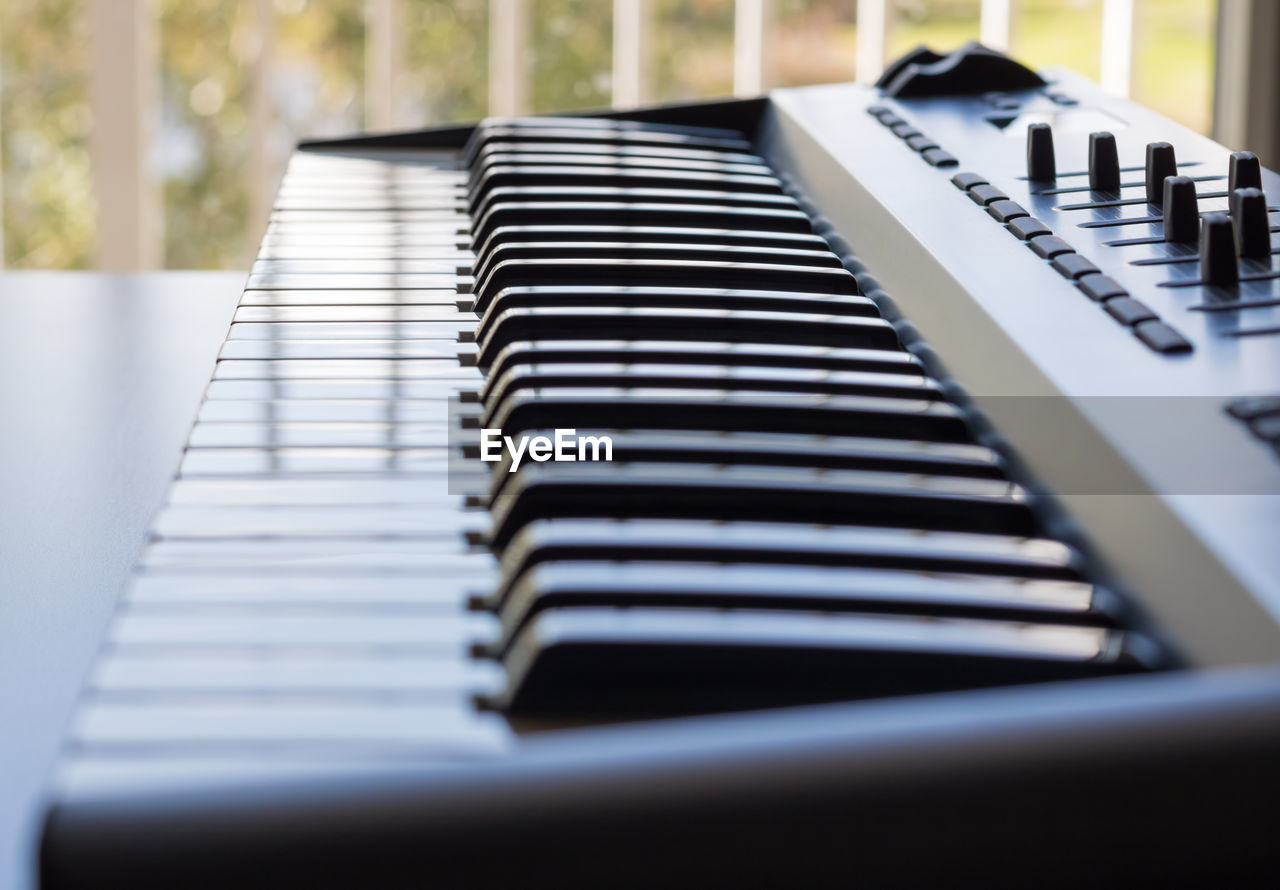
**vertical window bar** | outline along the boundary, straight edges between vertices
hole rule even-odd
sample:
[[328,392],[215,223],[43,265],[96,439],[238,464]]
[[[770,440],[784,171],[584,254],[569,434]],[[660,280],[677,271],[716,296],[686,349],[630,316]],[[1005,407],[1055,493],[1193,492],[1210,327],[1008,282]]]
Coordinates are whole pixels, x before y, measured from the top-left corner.
[[989,48],[1007,52],[1011,42],[1013,7],[1013,0],[982,0],[980,10],[980,42]]
[[1135,0],[1103,0],[1101,46],[1101,64],[1100,81],[1103,88],[1117,96],[1128,97],[1131,91],[1134,47]]
[[105,272],[121,273],[157,268],[162,257],[159,191],[147,168],[158,98],[157,24],[151,0],[90,0],[90,103],[93,120],[90,151],[97,201],[98,267]]
[[489,114],[497,116],[519,115],[528,112],[528,94],[527,85],[529,70],[526,60],[529,37],[525,0],[490,0],[489,95]]
[[613,49],[612,106],[618,109],[634,108],[646,102],[649,94],[648,71],[650,56],[651,12],[649,0],[613,0]]
[[365,111],[367,127],[376,130],[387,130],[396,126],[397,81],[403,66],[402,43],[398,18],[399,0],[365,0]]
[[755,96],[765,91],[768,78],[766,53],[767,49],[766,36],[770,18],[770,0],[735,0],[734,61],[734,94],[740,97]]
[[856,43],[855,76],[858,83],[871,84],[878,78],[885,68],[890,15],[889,0],[859,0],[856,13]]

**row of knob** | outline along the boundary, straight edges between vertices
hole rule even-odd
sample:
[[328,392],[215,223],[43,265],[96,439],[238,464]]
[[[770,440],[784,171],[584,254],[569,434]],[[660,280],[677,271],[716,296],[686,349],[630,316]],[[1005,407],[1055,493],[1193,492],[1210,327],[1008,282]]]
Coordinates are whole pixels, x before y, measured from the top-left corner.
[[[1178,175],[1174,147],[1165,141],[1147,144],[1145,166],[1146,202],[1162,209],[1164,241],[1175,243],[1194,243],[1198,238],[1203,283],[1226,286],[1238,282],[1237,258],[1268,260],[1271,253],[1270,222],[1266,198],[1262,190],[1261,167],[1256,154],[1237,151],[1230,156],[1228,180],[1229,211],[1200,214],[1195,183],[1191,178]],[[1121,171],[1115,137],[1106,131],[1090,134],[1088,179],[1091,190],[1118,194],[1121,186]],[[1051,127],[1047,123],[1029,124],[1027,136],[1027,178],[1034,182],[1052,181],[1057,176]]]

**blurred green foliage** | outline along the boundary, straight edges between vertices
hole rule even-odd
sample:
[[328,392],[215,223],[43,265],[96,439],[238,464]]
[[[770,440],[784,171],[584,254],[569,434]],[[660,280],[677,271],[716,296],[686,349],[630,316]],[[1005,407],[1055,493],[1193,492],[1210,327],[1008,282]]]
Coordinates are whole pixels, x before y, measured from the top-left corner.
[[[173,268],[234,268],[248,265],[260,234],[253,197],[270,192],[297,137],[356,131],[365,127],[365,0],[154,0],[158,26],[159,109],[151,167],[164,195],[164,265]],[[0,164],[5,264],[12,267],[83,268],[93,266],[97,226],[90,149],[88,0],[0,0]],[[398,30],[404,68],[395,85],[399,127],[480,118],[488,105],[489,0],[398,0]],[[536,111],[608,106],[611,93],[613,25],[611,0],[528,0],[528,98]],[[1202,132],[1210,125],[1215,0],[1138,0],[1134,97]],[[650,0],[650,97],[657,102],[728,94],[732,88],[734,0]],[[771,83],[792,85],[852,79],[856,41],[856,0],[774,0],[767,66]],[[1062,65],[1098,77],[1101,0],[1014,0],[1013,53],[1037,66]],[[948,47],[978,36],[980,0],[895,0],[889,39],[889,57],[922,43]],[[254,66],[258,63],[264,9],[274,35],[265,99],[270,123],[260,135],[252,129]]]

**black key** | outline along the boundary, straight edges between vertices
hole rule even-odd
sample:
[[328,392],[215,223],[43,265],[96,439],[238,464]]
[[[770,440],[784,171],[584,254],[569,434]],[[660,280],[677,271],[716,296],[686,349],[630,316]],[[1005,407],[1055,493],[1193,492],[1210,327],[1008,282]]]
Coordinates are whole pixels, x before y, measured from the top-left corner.
[[787,195],[756,192],[737,192],[718,189],[668,188],[623,188],[604,186],[587,186],[567,185],[562,187],[548,186],[506,186],[493,188],[471,207],[472,219],[483,219],[489,210],[506,204],[521,205],[555,204],[564,202],[642,204],[709,205],[774,210],[788,210],[798,208],[795,199]]
[[1071,253],[1058,255],[1052,262],[1052,267],[1065,277],[1072,279],[1078,279],[1083,276],[1101,271],[1090,260],[1078,254]]
[[911,378],[898,374],[875,374],[863,372],[833,372],[802,369],[729,369],[706,365],[688,365],[619,363],[615,364],[530,364],[513,366],[499,376],[486,381],[482,399],[490,412],[500,411],[506,399],[515,393],[537,389],[540,395],[553,396],[558,390],[571,389],[580,392],[594,388],[649,388],[801,393],[823,395],[846,395],[914,399],[944,400],[941,390],[936,381]]
[[1115,623],[1115,596],[1086,582],[1020,579],[879,569],[810,566],[760,566],[639,561],[631,562],[560,561],[540,564],[514,584],[501,611],[502,637],[489,653],[500,658],[520,629],[534,616],[551,609],[569,607],[723,608],[908,614],[1108,625]]
[[1153,350],[1163,353],[1184,353],[1192,351],[1192,344],[1173,328],[1164,322],[1158,321],[1146,321],[1135,326],[1134,331],[1138,338]]
[[843,268],[839,258],[828,249],[814,250],[757,247],[748,245],[725,245],[624,241],[549,241],[545,242],[509,242],[496,245],[482,255],[473,267],[473,276],[477,282],[483,281],[495,264],[506,261],[536,259],[581,259],[586,258],[627,259],[699,260],[732,263],[738,262]]
[[984,206],[994,201],[1001,200],[1007,200],[1008,196],[996,187],[989,185],[983,184],[971,187],[968,191],[969,196],[974,202]]
[[1121,296],[1106,301],[1104,307],[1109,314],[1123,325],[1132,326],[1145,321],[1155,320],[1157,316],[1150,308],[1138,300],[1125,296]]
[[1006,223],[1018,218],[1030,216],[1029,212],[1022,206],[1011,200],[996,200],[986,205],[987,213],[999,222]]
[[1038,219],[1028,216],[1010,219],[1008,226],[1009,231],[1024,242],[1033,238],[1051,234],[1049,227]]
[[791,344],[813,346],[900,349],[895,328],[882,319],[800,313],[659,309],[614,309],[597,311],[570,307],[551,309],[512,309],[501,312],[490,325],[476,358],[481,367],[488,367],[504,345],[520,340],[541,339],[637,339]]
[[789,344],[762,344],[685,341],[570,340],[550,339],[534,341],[514,341],[501,349],[488,368],[490,380],[518,364],[535,363],[631,362],[688,364],[693,363],[732,367],[766,367],[805,368],[903,374],[923,377],[924,373],[918,358],[905,351],[884,349],[834,348]]
[[761,160],[738,156],[737,160],[729,161],[689,155],[674,157],[627,155],[612,153],[607,154],[565,151],[561,152],[545,151],[540,146],[535,150],[487,151],[479,156],[471,169],[471,178],[473,182],[486,171],[494,167],[535,165],[544,166],[604,167],[652,171],[656,173],[665,170],[702,171],[721,174],[774,177],[773,171]]
[[475,178],[470,195],[470,204],[473,209],[484,206],[487,197],[504,189],[523,187],[553,188],[604,187],[627,189],[678,189],[775,194],[783,194],[781,183],[773,176],[726,174],[703,171],[638,169],[632,168],[536,165],[504,165],[491,167]]
[[951,181],[957,188],[967,191],[975,186],[988,184],[988,180],[980,174],[969,172],[962,172],[952,176]]
[[475,256],[486,259],[499,245],[533,243],[613,243],[674,244],[680,246],[744,247],[830,253],[830,247],[823,238],[810,232],[806,233],[733,229],[620,226],[613,225],[579,226],[532,225],[528,226],[503,226],[495,229],[483,243],[475,245]]
[[680,163],[684,162],[723,165],[767,166],[760,156],[750,152],[702,149],[668,145],[606,145],[590,142],[526,142],[514,139],[495,139],[476,152],[471,168],[476,169],[486,164],[493,163],[492,159],[511,155],[530,156],[553,154],[558,157],[575,156],[573,163],[622,163],[635,162],[643,164],[653,160]]
[[924,160],[933,167],[944,168],[958,166],[958,159],[946,151],[939,148],[933,148],[922,151],[921,155]]
[[1073,253],[1074,249],[1062,239],[1056,236],[1049,235],[1035,236],[1028,241],[1028,246],[1038,255],[1046,259],[1052,259],[1062,254]]
[[812,234],[811,219],[800,210],[783,208],[768,209],[709,204],[600,202],[566,201],[547,203],[509,203],[496,206],[472,226],[473,243],[483,244],[498,227],[528,225],[661,227],[760,230]]
[[1078,279],[1077,284],[1080,289],[1093,300],[1101,302],[1117,297],[1123,297],[1128,295],[1128,291],[1107,275],[1099,274],[1086,274]]
[[487,417],[483,425],[513,437],[535,429],[593,427],[629,429],[688,430],[764,433],[787,432],[822,435],[923,440],[947,443],[971,443],[971,438],[965,419],[953,405],[937,401],[845,396],[813,396],[716,390],[628,389],[583,389],[579,394],[567,389],[548,396],[517,392],[504,401],[501,411]]
[[858,296],[858,285],[853,275],[845,269],[754,263],[731,263],[700,261],[556,259],[533,259],[497,263],[476,287],[475,311],[483,314],[499,292],[508,287],[570,286],[667,288],[688,287],[696,288],[784,290],[844,296]]
[[676,287],[670,288],[627,288],[588,286],[566,287],[530,287],[510,287],[500,290],[483,306],[483,316],[475,331],[476,340],[483,341],[492,325],[502,312],[514,308],[586,307],[671,308],[787,312],[846,315],[880,318],[876,304],[866,297],[763,290],[727,290],[715,288]]
[[601,463],[597,462],[526,462],[505,481],[501,497],[493,500],[491,545],[500,552],[523,525],[542,519],[622,518],[739,520],[911,528],[1030,536],[1038,533],[1038,524],[1020,487],[1006,481],[851,471],[820,471],[788,467],[709,467],[702,465]]
[[[578,428],[577,436],[609,437],[616,461],[632,461],[764,466],[791,466],[959,476],[992,479],[1005,478],[1000,457],[990,449],[980,445],[841,436],[819,436],[790,432],[764,433],[731,433],[690,430],[627,430]],[[494,486],[499,492],[511,466],[511,455],[504,450],[502,460],[494,464]],[[530,430],[526,435],[554,437],[554,430]],[[469,450],[469,455],[479,457],[478,444]]]
[[1149,670],[1157,666],[1154,646],[1134,635],[1108,629],[981,620],[871,615],[642,608],[562,608],[542,613],[522,630],[504,661],[509,685],[494,705],[513,714],[638,716],[710,712],[1092,677]]
[[729,136],[708,136],[651,129],[597,128],[581,128],[557,122],[543,125],[483,125],[478,127],[463,151],[463,162],[469,166],[481,148],[493,142],[552,143],[576,143],[593,146],[607,151],[610,147],[631,147],[650,146],[744,153],[751,153],[751,145],[746,140]]

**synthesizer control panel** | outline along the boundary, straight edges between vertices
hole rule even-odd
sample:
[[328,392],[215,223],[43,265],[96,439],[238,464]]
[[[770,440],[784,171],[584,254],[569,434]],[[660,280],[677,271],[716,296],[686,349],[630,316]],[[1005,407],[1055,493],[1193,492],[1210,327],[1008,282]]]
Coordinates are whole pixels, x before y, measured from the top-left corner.
[[[1085,526],[1104,559],[1140,588],[1159,590],[1157,617],[1200,641],[1189,657],[1199,664],[1265,660],[1280,652],[1280,566],[1274,545],[1280,522],[1280,465],[1274,395],[1280,391],[1280,271],[1274,263],[1280,178],[1251,153],[1226,147],[1066,71],[1053,70],[1041,84],[977,94],[892,96],[883,88],[838,84],[778,92],[765,131],[774,163],[794,171],[793,183],[840,234],[874,276],[861,275],[862,290],[905,313],[907,339],[918,335],[1027,464]],[[1226,599],[1241,610],[1219,608]]]

